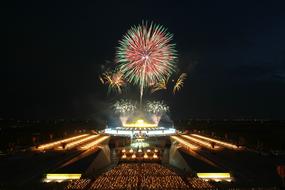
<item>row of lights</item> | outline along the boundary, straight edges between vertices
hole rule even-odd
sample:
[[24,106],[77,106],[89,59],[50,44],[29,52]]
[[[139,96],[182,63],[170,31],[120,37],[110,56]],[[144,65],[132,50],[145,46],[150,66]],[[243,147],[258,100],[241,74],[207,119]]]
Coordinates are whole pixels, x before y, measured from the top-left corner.
[[37,149],[42,150],[49,149],[56,146],[60,145],[62,143],[70,142],[70,141],[78,139],[84,137],[88,136],[90,134],[82,134],[84,135],[80,135],[65,139],[57,141],[50,143],[44,144],[39,146]]
[[96,146],[102,142],[109,138],[109,136],[103,136],[101,137],[100,137],[97,139],[87,144],[80,147],[80,149],[85,150],[87,150],[88,149]]
[[197,175],[199,178],[204,180],[205,181],[213,181],[218,182],[225,181],[230,182],[232,181],[232,177],[231,177],[230,173],[197,173]]
[[191,149],[195,150],[199,149],[199,147],[195,145],[190,143],[182,138],[177,136],[171,136],[171,138],[187,147]]
[[195,134],[190,135],[193,136],[206,140],[217,143],[218,144],[222,145],[229,148],[237,149],[238,147],[239,146],[229,143],[228,143],[221,141],[210,138]]
[[[143,158],[147,159],[150,157],[146,154],[148,153],[144,153],[144,154]],[[152,158],[157,159],[158,157],[158,155],[154,153],[152,157]],[[122,159],[126,159],[127,157],[126,153],[125,155],[124,153],[122,156]],[[136,154],[132,154],[131,158],[134,159],[136,158]]]
[[[128,152],[130,153],[134,153],[134,150],[131,148]],[[147,150],[145,151],[149,153],[153,151],[151,149],[147,149]],[[126,149],[122,149],[122,153],[126,153],[127,151]],[[140,154],[142,151],[142,149],[139,148],[138,151]],[[158,149],[154,149],[154,152],[157,153],[158,151]]]
[[46,174],[46,178],[42,180],[44,181],[43,182],[49,183],[50,182],[58,182],[58,183],[68,180],[76,180],[81,178],[81,174]]
[[206,147],[210,149],[218,149],[222,147],[220,147],[215,145],[214,148],[211,143],[203,141],[193,137],[191,137],[187,135],[183,135],[181,136],[192,141]]
[[[86,142],[99,136],[100,135],[92,135],[90,136],[89,136],[85,138],[77,140],[67,144],[65,147],[65,149],[73,148],[74,147],[85,142]],[[62,147],[60,146],[57,148],[61,149]]]

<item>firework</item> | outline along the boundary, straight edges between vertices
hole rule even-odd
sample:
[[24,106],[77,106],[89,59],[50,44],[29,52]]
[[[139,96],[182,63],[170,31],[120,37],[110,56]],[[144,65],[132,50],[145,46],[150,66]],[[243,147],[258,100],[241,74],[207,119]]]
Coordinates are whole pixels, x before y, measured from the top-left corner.
[[174,94],[178,91],[180,91],[184,84],[184,80],[187,78],[187,74],[186,73],[182,73],[177,80],[173,88],[173,94]]
[[102,76],[99,76],[99,79],[102,84],[105,84],[105,82]]
[[104,77],[99,77],[100,81],[104,84],[107,84],[108,86],[108,92],[110,92],[112,90],[119,92],[117,93],[122,93],[122,88],[125,84],[124,78],[122,73],[120,72],[106,72],[101,75]]
[[167,78],[168,79],[164,79],[158,83],[154,85],[152,85],[151,93],[153,93],[160,90],[166,90],[167,88],[167,84],[169,79]]
[[167,112],[169,111],[169,107],[165,104],[164,105],[163,101],[147,101],[145,108],[146,111],[152,114],[151,118],[152,118],[153,121],[157,126],[160,120],[162,115]]
[[117,101],[113,106],[113,110],[114,108],[115,113],[123,114],[132,113],[135,111],[136,107],[136,106],[132,101],[128,100],[121,100]]
[[169,111],[169,106],[167,106],[167,105],[162,102],[164,101],[147,101],[146,106],[146,108],[145,108],[147,112],[155,114],[160,114],[165,113]]
[[152,24],[154,23],[148,24],[143,22],[141,25],[135,26],[130,29],[119,43],[116,55],[116,61],[118,64],[119,70],[123,73],[125,78],[131,83],[135,85],[139,85],[140,89],[140,101],[142,101],[143,92],[144,88],[150,86],[150,84],[156,83],[170,76],[174,70],[174,64],[176,56],[175,45],[170,43],[172,39],[172,34],[166,32],[168,31],[160,25]]

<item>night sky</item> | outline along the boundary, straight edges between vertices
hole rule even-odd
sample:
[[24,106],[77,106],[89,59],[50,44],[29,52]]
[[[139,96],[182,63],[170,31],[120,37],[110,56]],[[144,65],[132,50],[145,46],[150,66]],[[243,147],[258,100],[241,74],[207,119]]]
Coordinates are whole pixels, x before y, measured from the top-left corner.
[[[0,117],[28,118],[32,119],[94,117],[100,117],[107,114],[106,108],[114,101],[122,96],[113,94],[107,95],[107,88],[101,85],[98,79],[102,65],[109,65],[113,63],[118,42],[131,26],[139,24],[144,20],[152,21],[164,25],[174,36],[173,41],[176,45],[178,53],[178,66],[181,72],[187,72],[189,76],[184,87],[177,95],[173,96],[170,91],[166,92],[160,92],[145,98],[156,99],[164,99],[171,107],[171,117],[176,118],[250,118],[285,119],[285,1],[231,1],[227,0],[213,1],[118,1],[111,1],[103,0],[87,4],[82,2],[38,1],[32,2],[20,1],[16,3],[15,12],[16,21],[10,34],[15,41],[12,57],[7,61],[1,62],[1,82]],[[139,99],[138,89],[128,90],[128,97],[135,97]]]

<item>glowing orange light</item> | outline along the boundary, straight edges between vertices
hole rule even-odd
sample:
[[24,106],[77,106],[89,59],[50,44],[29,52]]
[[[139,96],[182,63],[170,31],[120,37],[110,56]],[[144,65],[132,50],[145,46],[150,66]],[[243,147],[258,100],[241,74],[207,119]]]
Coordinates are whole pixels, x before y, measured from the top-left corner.
[[108,136],[103,136],[101,137],[100,137],[97,139],[87,144],[80,147],[80,149],[85,150],[95,147],[99,144],[103,142],[104,141],[110,137]]
[[[99,136],[100,135],[93,135],[89,136],[85,138],[77,140],[73,142],[69,143],[65,146],[65,149],[69,149],[74,147],[85,142],[86,142]],[[57,148],[62,149],[61,145],[60,147]]]
[[206,181],[212,180],[218,182],[222,181],[226,181],[228,182],[232,181],[232,177],[231,177],[230,173],[197,173],[197,176],[202,179]]
[[220,147],[216,145],[213,147],[211,143],[203,141],[193,137],[191,137],[187,135],[183,135],[181,136],[192,141],[198,144],[208,148],[211,149],[219,149]]
[[148,157],[148,156],[145,152],[144,157],[146,160]]
[[203,139],[213,142],[214,142],[223,146],[234,149],[238,149],[239,147],[236,145],[229,143],[225,142],[210,138],[195,134],[190,135],[193,136]]
[[52,148],[61,144],[64,143],[74,140],[90,135],[88,134],[82,134],[84,135],[80,135],[65,139],[49,143],[41,145],[36,149],[41,150],[43,150]]
[[199,149],[199,147],[193,144],[192,144],[180,137],[175,136],[171,136],[172,139],[176,141],[189,148],[194,150]]
[[123,124],[124,127],[128,127],[133,128],[131,127],[138,128],[146,128],[157,127],[157,124],[154,124],[146,123],[144,120],[140,119],[138,120],[134,123],[127,123]]
[[57,182],[59,183],[67,181],[77,180],[81,178],[81,174],[61,174],[55,173],[57,174],[46,174],[46,176],[43,180],[43,182],[49,183],[50,182]]

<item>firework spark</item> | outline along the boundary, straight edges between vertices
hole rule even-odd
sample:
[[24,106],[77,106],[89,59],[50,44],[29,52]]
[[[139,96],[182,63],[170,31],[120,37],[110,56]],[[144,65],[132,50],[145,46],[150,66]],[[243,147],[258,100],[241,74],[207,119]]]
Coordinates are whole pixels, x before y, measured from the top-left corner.
[[177,80],[173,88],[173,94],[174,94],[179,91],[180,91],[184,84],[184,80],[187,78],[187,74],[186,73],[182,73]]
[[102,76],[99,76],[99,79],[102,84],[105,84],[105,82]]
[[172,34],[166,32],[168,31],[160,25],[152,24],[154,23],[148,24],[143,22],[141,25],[135,26],[130,29],[119,43],[119,46],[116,55],[116,61],[120,70],[124,75],[127,80],[135,85],[139,85],[140,89],[140,103],[142,100],[143,92],[144,88],[150,86],[150,84],[160,82],[162,78],[166,78],[170,76],[174,70],[174,65],[176,54],[175,45],[170,43],[172,39]]
[[152,85],[151,93],[153,93],[160,90],[166,90],[167,88],[167,84],[169,79],[167,78],[168,79],[164,79],[159,82],[156,84]]
[[158,124],[160,120],[162,115],[167,112],[169,111],[169,107],[165,104],[164,105],[163,101],[147,101],[145,108],[145,109],[147,112],[152,114],[151,119],[152,117],[153,122],[156,124]]
[[124,78],[122,73],[120,72],[106,72],[101,75],[104,76],[99,78],[102,83],[108,85],[108,92],[112,91],[113,90],[119,92],[117,93],[122,93],[122,88],[125,84]]
[[145,108],[147,112],[155,114],[160,114],[165,113],[169,111],[169,106],[166,105],[166,103],[165,105],[163,101],[147,101],[146,106],[146,108]]
[[127,100],[121,99],[123,100],[116,101],[114,105],[113,104],[113,109],[116,114],[118,114],[121,121],[123,125],[126,124],[127,121],[130,116],[134,113],[137,108],[135,103],[129,100]]
[[117,101],[113,106],[113,108],[116,114],[117,113],[121,114],[125,114],[129,113],[128,114],[132,113],[136,110],[136,106],[135,103],[131,102],[133,101],[127,100],[122,99],[122,100]]

